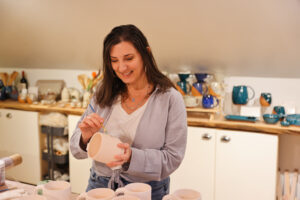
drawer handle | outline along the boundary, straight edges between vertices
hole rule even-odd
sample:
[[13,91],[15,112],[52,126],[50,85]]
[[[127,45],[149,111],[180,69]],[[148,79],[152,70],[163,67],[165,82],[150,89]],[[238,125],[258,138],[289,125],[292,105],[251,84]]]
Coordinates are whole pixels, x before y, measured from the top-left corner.
[[230,142],[231,138],[228,136],[222,136],[221,139],[222,142]]
[[211,135],[206,133],[206,135],[205,133],[202,137],[202,139],[207,140],[209,140],[213,137]]
[[12,118],[12,114],[11,113],[7,113],[6,116],[7,118],[11,119]]

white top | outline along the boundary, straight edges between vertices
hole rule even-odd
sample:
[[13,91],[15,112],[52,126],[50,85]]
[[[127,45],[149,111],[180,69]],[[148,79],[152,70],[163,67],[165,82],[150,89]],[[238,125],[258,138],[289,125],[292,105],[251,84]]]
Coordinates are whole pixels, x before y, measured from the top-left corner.
[[107,130],[107,132],[111,135],[119,138],[123,143],[127,143],[130,145],[133,143],[138,125],[142,116],[144,113],[148,100],[147,100],[145,104],[130,114],[129,114],[122,108],[120,97],[117,102],[113,105],[113,109],[111,114],[105,126]]

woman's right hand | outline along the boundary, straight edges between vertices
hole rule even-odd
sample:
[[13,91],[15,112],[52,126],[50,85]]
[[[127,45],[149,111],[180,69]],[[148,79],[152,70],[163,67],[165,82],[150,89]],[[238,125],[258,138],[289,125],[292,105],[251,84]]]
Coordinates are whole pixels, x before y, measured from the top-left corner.
[[99,131],[102,126],[104,119],[99,116],[98,114],[94,113],[92,113],[84,118],[81,122],[78,127],[80,128],[82,135],[82,140],[84,144],[88,144],[87,143],[92,136],[97,132]]

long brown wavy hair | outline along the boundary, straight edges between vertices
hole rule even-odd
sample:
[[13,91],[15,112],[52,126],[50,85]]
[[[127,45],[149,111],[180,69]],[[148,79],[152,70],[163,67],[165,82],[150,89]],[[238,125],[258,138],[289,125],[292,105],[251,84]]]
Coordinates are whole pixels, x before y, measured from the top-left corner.
[[103,72],[104,76],[102,81],[97,90],[96,95],[96,100],[98,104],[102,107],[107,106],[111,106],[118,95],[124,94],[128,91],[126,85],[118,78],[113,70],[111,63],[110,52],[112,47],[117,44],[123,41],[131,42],[136,49],[140,54],[142,58],[145,69],[146,76],[148,82],[154,86],[154,88],[158,86],[158,92],[164,92],[171,87],[175,88],[174,84],[163,74],[159,70],[156,63],[152,53],[149,49],[149,45],[147,40],[143,33],[134,25],[123,25],[113,28],[112,30],[106,37],[104,40],[103,55]]

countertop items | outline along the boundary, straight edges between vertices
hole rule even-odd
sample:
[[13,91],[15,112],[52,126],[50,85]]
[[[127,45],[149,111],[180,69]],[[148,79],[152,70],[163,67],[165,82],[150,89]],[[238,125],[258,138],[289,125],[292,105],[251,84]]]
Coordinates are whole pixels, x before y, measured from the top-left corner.
[[257,121],[257,118],[256,117],[248,116],[232,115],[227,115],[224,117],[228,120],[241,121],[246,121],[253,122]]
[[[35,194],[36,187],[32,185],[22,183],[14,181],[6,180],[5,182],[8,188],[14,188],[14,190],[7,189],[9,190],[6,191],[1,193],[1,198],[2,196],[4,200],[5,199],[7,199],[3,197],[6,197],[16,198],[18,197],[31,195]],[[71,199],[69,200],[73,200],[77,199],[78,195],[79,194],[73,194],[72,192],[71,197]],[[14,191],[21,191],[15,194],[11,193]],[[9,199],[11,198],[7,198]]]
[[66,104],[63,106],[57,103],[55,104],[32,104],[20,103],[15,101],[7,100],[5,101],[1,101],[0,104],[0,108],[5,108],[21,110],[29,111],[48,112],[59,112],[67,114],[80,115],[81,115],[84,113],[85,109],[83,108],[72,108],[70,104]]
[[[198,108],[187,108],[188,119],[187,120],[188,125],[191,126],[205,127],[226,129],[237,130],[251,131],[267,133],[276,134],[289,134],[300,135],[300,126],[291,126],[285,127],[280,125],[279,123],[275,124],[267,124],[262,121],[257,121],[254,123],[245,122],[241,121],[230,121],[225,119],[224,116],[218,115],[211,115],[216,117],[212,119],[204,118],[198,115],[201,113],[196,110],[200,108]],[[59,112],[67,114],[78,115],[82,115],[86,109],[82,108],[71,108],[68,104],[64,107],[60,107],[55,104],[53,105],[43,105],[37,104],[39,105],[29,104],[22,104],[15,101],[10,101],[6,100],[0,102],[0,108],[5,108],[23,110],[27,111],[48,112]]]

